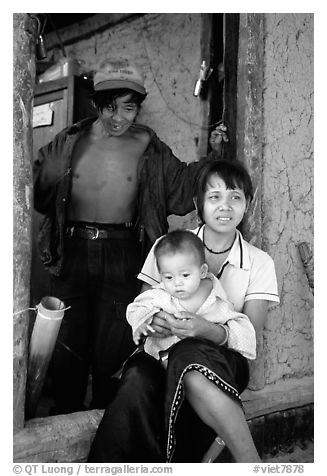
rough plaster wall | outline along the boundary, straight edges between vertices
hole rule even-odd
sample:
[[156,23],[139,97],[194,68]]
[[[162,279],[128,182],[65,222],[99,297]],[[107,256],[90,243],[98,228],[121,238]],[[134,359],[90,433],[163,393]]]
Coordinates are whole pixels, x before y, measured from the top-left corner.
[[300,241],[306,241],[313,248],[313,14],[265,14],[265,32],[264,111],[264,133],[265,141],[263,153],[264,178],[263,183],[263,247],[273,257],[276,267],[281,301],[281,305],[270,312],[265,334],[267,357],[265,369],[267,382],[273,382],[281,378],[308,375],[313,374],[313,299],[296,246]]
[[[138,120],[154,129],[160,138],[169,145],[175,154],[182,160],[188,162],[196,160],[198,156],[197,145],[201,131],[201,123],[200,99],[193,96],[193,91],[201,60],[200,54],[201,20],[201,14],[171,14],[150,14],[122,23],[66,48],[68,54],[75,58],[83,61],[83,67],[84,71],[94,70],[99,63],[107,57],[120,55],[134,60],[144,71],[146,78],[146,87],[148,95],[144,103]],[[170,221],[171,227],[182,226],[192,227],[196,226],[193,213],[183,218],[172,217]]]

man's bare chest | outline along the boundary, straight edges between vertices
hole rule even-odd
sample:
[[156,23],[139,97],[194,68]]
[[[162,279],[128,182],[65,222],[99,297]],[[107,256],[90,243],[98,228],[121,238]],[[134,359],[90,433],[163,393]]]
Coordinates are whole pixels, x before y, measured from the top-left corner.
[[137,176],[139,160],[145,150],[136,140],[134,144],[130,141],[126,143],[118,142],[111,143],[103,141],[95,142],[89,142],[82,140],[76,147],[74,151],[72,164],[73,172],[73,188],[78,188],[83,187],[84,190],[95,190],[99,191],[105,187],[115,188],[120,187],[135,188],[137,183]]

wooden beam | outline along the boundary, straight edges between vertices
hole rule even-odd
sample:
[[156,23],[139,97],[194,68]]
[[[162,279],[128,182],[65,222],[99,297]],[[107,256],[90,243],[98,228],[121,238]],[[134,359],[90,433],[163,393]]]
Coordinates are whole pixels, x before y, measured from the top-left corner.
[[32,130],[31,123],[32,111],[33,89],[35,77],[35,64],[34,51],[36,34],[35,25],[28,14],[13,14],[14,47],[13,56],[14,64],[13,87],[14,125],[13,190],[14,199],[13,210],[13,278],[14,283],[13,298],[14,309],[13,376],[13,422],[14,432],[22,428],[24,424],[24,411],[26,378],[27,360],[27,338],[29,317],[30,293],[31,241],[33,199],[32,190]]
[[247,167],[251,176],[255,192],[255,196],[243,226],[243,231],[247,239],[251,239],[251,243],[261,248],[262,240],[262,219],[261,212],[263,143],[263,82],[264,60],[264,14],[240,14],[239,50],[238,73],[237,112],[237,156]]
[[[237,99],[237,158],[247,166],[253,183],[254,198],[242,223],[242,231],[246,240],[261,249],[262,245],[262,205],[263,159],[263,97],[264,45],[264,29],[263,14],[252,14],[240,13],[239,47]],[[257,390],[263,388],[265,384],[263,338],[257,341],[257,359],[250,364],[250,389]]]
[[235,160],[237,155],[236,148],[237,120],[237,79],[238,57],[239,29],[239,13],[225,13],[225,37],[224,41],[225,47],[224,76],[225,74],[224,99],[225,106],[224,123],[228,126],[229,138],[230,140],[228,146],[224,147],[224,158],[230,160]]
[[90,446],[103,414],[103,410],[88,411],[50,417],[33,419],[28,421],[25,428],[18,433],[14,435],[14,462],[77,462],[86,461]]
[[132,19],[145,14],[127,13],[101,13],[90,16],[91,17],[67,27],[57,29],[58,33],[54,31],[44,36],[46,48],[51,49],[56,46],[60,46],[60,40],[64,46],[65,46],[87,38],[96,33],[99,33],[119,23]]
[[[204,98],[203,99],[201,95],[197,98],[200,104],[199,121],[202,127],[199,133],[199,140],[197,148],[197,152],[198,158],[200,158],[207,155],[208,151],[208,137],[209,133],[207,126],[209,122],[210,108],[210,101],[208,97]],[[202,13],[201,16],[200,51],[201,59],[201,64],[203,60],[204,60],[208,68],[211,66],[210,50],[212,38],[212,14],[208,13]],[[200,63],[199,66],[200,69]]]
[[313,403],[314,399],[314,380],[313,375],[299,379],[289,379],[285,381],[279,381],[274,384],[265,386],[263,389],[255,391],[247,390],[241,394],[247,420],[271,413],[307,405]]

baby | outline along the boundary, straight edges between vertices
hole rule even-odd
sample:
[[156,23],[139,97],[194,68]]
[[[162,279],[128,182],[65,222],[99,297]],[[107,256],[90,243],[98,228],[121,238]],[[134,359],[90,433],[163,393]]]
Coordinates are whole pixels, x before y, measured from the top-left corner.
[[190,313],[196,314],[209,321],[216,323],[224,327],[226,336],[222,344],[237,351],[249,359],[256,359],[256,341],[254,328],[249,319],[246,315],[233,310],[233,305],[227,301],[226,295],[219,281],[213,274],[209,273],[205,258],[203,243],[193,232],[186,230],[176,230],[167,234],[157,243],[154,252],[161,279],[161,283],[136,297],[133,303],[129,304],[127,308],[127,320],[132,327],[134,343],[139,344],[143,336],[147,336],[144,346],[144,351],[158,359],[174,344],[181,339],[174,335],[166,337],[151,335],[154,331],[151,324],[154,315],[161,310],[183,320]]

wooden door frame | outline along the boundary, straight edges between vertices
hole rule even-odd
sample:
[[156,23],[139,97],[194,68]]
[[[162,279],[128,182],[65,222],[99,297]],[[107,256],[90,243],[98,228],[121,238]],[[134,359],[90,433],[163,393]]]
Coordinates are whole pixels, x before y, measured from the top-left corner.
[[32,225],[33,194],[32,171],[32,129],[31,120],[32,116],[33,88],[35,77],[35,57],[34,50],[35,46],[36,25],[28,14],[14,13],[13,18],[14,36],[13,47],[13,95],[14,99],[13,132],[14,141],[13,154],[13,260],[13,428],[14,432],[24,428],[24,418],[25,396],[28,352],[28,331],[30,296],[31,245]]
[[[252,179],[254,194],[254,198],[242,223],[242,232],[246,240],[261,249],[262,245],[262,229],[263,219],[262,204],[263,182],[263,164],[264,122],[263,109],[264,65],[264,14],[240,14],[240,22],[237,88],[237,135],[236,139],[237,149],[237,158],[246,165]],[[250,364],[250,379],[249,388],[254,391],[265,387],[265,359],[263,341],[263,335],[257,339],[257,359]]]
[[[246,165],[253,181],[255,196],[242,223],[242,232],[246,240],[258,247],[262,248],[262,236],[263,150],[263,83],[264,61],[264,14],[233,14],[224,14],[224,66],[225,72],[223,97],[224,107],[224,120],[228,128],[230,142],[223,148],[223,157],[229,160],[238,159]],[[214,55],[213,48],[217,47],[213,41],[213,29],[216,28],[214,14],[202,14],[201,56],[210,65]],[[263,389],[265,383],[263,342],[262,335],[258,341],[257,350],[258,358],[251,365],[251,376],[249,388],[253,390]],[[213,112],[215,105],[210,99],[210,91],[208,99],[202,103],[202,124],[209,124],[218,119]],[[200,148],[203,156],[207,153],[208,133],[203,131]]]
[[[218,120],[223,119],[228,127],[229,133],[229,139],[228,147],[225,147],[223,152],[224,158],[232,160],[236,158],[237,106],[237,78],[239,27],[239,13],[223,14],[206,13],[201,15],[201,36],[200,41],[201,61],[204,60],[209,68],[213,68],[213,73],[209,78],[205,87],[205,96],[200,104],[200,115],[203,126],[199,139],[198,152],[199,157],[205,156],[211,150],[208,146],[208,139],[211,131]],[[215,91],[218,86],[218,63],[224,59],[225,57],[224,72],[225,77],[223,91],[220,93],[224,95],[222,101],[225,105],[225,113],[223,118],[221,111],[217,112],[216,96]],[[223,16],[223,21],[217,19],[218,15]],[[222,37],[224,45],[218,45]],[[217,55],[217,49],[220,49]]]

